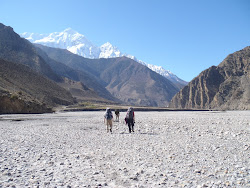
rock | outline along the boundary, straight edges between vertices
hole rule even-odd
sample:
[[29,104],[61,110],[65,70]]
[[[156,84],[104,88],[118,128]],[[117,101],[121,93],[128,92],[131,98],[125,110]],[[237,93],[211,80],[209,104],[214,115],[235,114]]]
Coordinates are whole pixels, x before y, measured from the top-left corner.
[[[13,185],[20,187],[65,187],[69,186],[74,187],[163,187],[213,187],[248,187],[249,168],[247,164],[249,160],[248,154],[244,149],[249,146],[248,125],[241,123],[250,121],[249,111],[231,111],[227,112],[137,112],[136,117],[143,125],[148,123],[148,128],[156,134],[143,134],[145,129],[139,134],[120,134],[125,127],[114,123],[117,129],[112,136],[104,134],[106,126],[102,124],[103,112],[83,112],[30,115],[25,114],[12,116],[0,116],[0,129],[1,161],[0,169],[1,177],[0,187],[9,187]],[[220,132],[223,136],[227,132],[228,140],[221,139],[216,134]],[[171,119],[172,126],[168,127],[163,124],[167,119]],[[243,133],[233,139],[231,132]],[[232,123],[224,125],[223,120],[227,121],[229,116]],[[13,121],[9,118],[23,119],[23,121]],[[185,130],[185,126],[189,129],[185,131],[178,132],[175,130]],[[212,125],[214,121],[220,121],[220,123]],[[50,124],[50,126],[39,126],[44,124]],[[84,129],[87,127],[94,127],[91,129]],[[199,134],[203,135],[201,140]],[[80,156],[79,161],[76,156]],[[193,138],[189,137],[192,133]],[[36,159],[41,156],[40,160]]]
[[213,66],[208,69],[204,70],[200,75],[195,78],[186,86],[172,98],[169,106],[173,108],[196,109],[209,109],[232,110],[250,110],[250,64],[249,65],[250,57],[250,47],[243,48],[244,49],[229,55],[224,61],[217,66]]

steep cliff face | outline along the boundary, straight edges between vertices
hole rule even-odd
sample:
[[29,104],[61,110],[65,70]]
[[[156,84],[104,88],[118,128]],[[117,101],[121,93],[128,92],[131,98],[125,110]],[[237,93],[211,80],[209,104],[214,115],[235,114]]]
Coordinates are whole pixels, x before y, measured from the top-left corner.
[[250,47],[247,47],[242,50],[229,55],[221,64],[217,66],[213,66],[199,74],[200,75],[195,78],[185,87],[171,99],[170,107],[174,108],[207,109],[234,110],[249,110],[250,108]]

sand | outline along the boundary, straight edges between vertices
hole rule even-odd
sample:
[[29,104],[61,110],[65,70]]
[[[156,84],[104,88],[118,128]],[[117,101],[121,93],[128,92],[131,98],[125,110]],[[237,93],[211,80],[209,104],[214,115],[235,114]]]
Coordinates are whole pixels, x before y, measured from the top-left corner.
[[[113,134],[107,132],[103,120],[104,111],[99,112],[74,112],[33,115],[0,115],[0,187],[133,187],[250,187],[250,111],[208,112],[135,112],[136,117],[135,132],[128,134],[128,128],[123,121],[114,122]],[[124,119],[126,113],[122,111],[120,120]]]

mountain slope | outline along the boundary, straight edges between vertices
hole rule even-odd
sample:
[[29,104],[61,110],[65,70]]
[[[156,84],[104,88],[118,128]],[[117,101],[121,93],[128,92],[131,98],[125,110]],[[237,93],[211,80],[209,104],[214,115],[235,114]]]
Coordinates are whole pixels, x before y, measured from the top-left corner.
[[[40,74],[36,72],[28,67],[24,65],[10,62],[0,59],[0,92],[1,100],[0,98],[1,108],[1,113],[36,113],[46,111],[46,106],[52,106],[60,104],[64,105],[73,104],[73,99],[69,92],[66,92],[63,88],[59,87],[56,83],[44,77]],[[14,103],[18,103],[23,104],[18,106],[14,105],[15,109],[9,109],[12,104],[10,104],[11,101]],[[11,97],[11,95],[15,97],[10,99],[19,99],[21,100],[6,100]],[[9,101],[7,106],[3,101],[7,101],[5,100]],[[35,109],[30,107],[34,106]]]
[[37,72],[41,73],[42,74],[52,80],[57,81],[61,81],[61,78],[53,72],[48,64],[38,55],[37,54],[34,46],[28,41],[22,38],[17,34],[14,32],[12,28],[4,25],[0,23],[0,58],[12,62],[23,64],[28,66]]
[[83,35],[69,28],[61,32],[56,32],[49,34],[43,34],[25,33],[21,34],[21,36],[32,42],[36,44],[41,44],[45,46],[57,48],[66,49],[75,54],[79,55],[83,57],[94,59],[105,58],[109,58],[120,57],[125,56],[134,60],[146,66],[152,70],[165,77],[174,83],[179,88],[184,87],[187,83],[179,78],[175,75],[169,71],[164,69],[163,67],[152,65],[139,60],[133,56],[121,52],[119,49],[108,42],[98,47],[93,44]]
[[178,93],[174,96],[171,102],[170,106],[176,108],[187,108],[208,109],[241,110],[250,109],[250,47],[247,47],[241,50],[229,55],[224,61],[217,66],[213,66],[199,74],[200,75],[195,78],[185,87]]
[[0,24],[0,48],[1,70],[1,90],[5,93],[15,93],[15,91],[19,91],[24,94],[26,101],[32,101],[35,97],[35,101],[51,106],[62,104],[66,105],[74,103],[74,100],[70,93],[61,87],[56,84],[56,82],[63,82],[63,80],[60,76],[55,73],[42,57],[37,54],[36,49],[30,42],[22,38],[11,29],[13,28]]
[[[0,24],[0,58],[8,61],[17,63],[25,65],[29,67],[38,73],[56,82],[56,83],[62,87],[52,87],[56,90],[60,91],[62,94],[62,96],[66,96],[65,93],[69,94],[69,91],[78,101],[85,100],[99,101],[103,101],[110,102],[107,100],[115,100],[113,96],[102,86],[85,72],[81,71],[76,71],[59,62],[57,62],[48,57],[45,52],[44,52],[25,39],[21,38],[18,34],[15,33],[11,27],[4,26],[3,24]],[[88,88],[84,83],[89,83],[95,86],[95,89],[101,93],[100,97],[94,90]],[[72,96],[67,96],[71,98],[69,100],[73,101]],[[65,90],[61,89],[64,88]]]
[[179,78],[170,71],[169,70],[165,70],[162,66],[158,66],[149,64],[146,64],[142,62],[142,64],[144,64],[150,69],[165,77],[169,80],[175,84],[175,86],[179,88],[180,89],[181,89],[189,83]]
[[125,57],[119,58],[113,58],[111,63],[107,59],[93,60],[87,63],[94,65],[99,75],[107,84],[106,88],[116,97],[124,101],[129,104],[139,105],[144,106],[168,106],[168,103],[172,97],[178,90],[172,82],[138,63],[137,63],[130,59]]
[[[67,84],[72,83],[73,89],[75,91],[72,91],[73,96],[79,99],[91,99],[96,101],[100,101],[109,100],[105,102],[109,102],[113,101],[116,102],[120,102],[119,100],[112,96],[102,83],[103,81],[99,78],[92,74],[91,75],[92,69],[89,67],[85,66],[85,68],[79,69],[75,68],[71,68],[70,64],[73,58],[77,62],[81,62],[82,57],[75,55],[70,52],[66,50],[59,49],[48,47],[43,46],[38,44],[35,44],[38,54],[46,60],[46,61],[57,74],[68,79],[65,79],[66,83],[59,84],[66,88]],[[76,96],[76,85],[80,86],[85,91],[81,91],[81,93],[85,92],[85,95],[80,95],[79,90]],[[68,60],[63,63],[60,62],[64,60]],[[47,53],[50,53],[50,57],[48,57]],[[80,65],[83,66],[85,65]]]
[[38,47],[42,49],[52,59],[59,62],[63,63],[68,66],[75,70],[81,71],[85,71],[94,78],[104,87],[115,97],[128,104],[147,106],[167,106],[169,101],[174,95],[179,90],[174,84],[164,77],[156,73],[144,66],[136,62],[129,58],[124,57],[104,59],[89,59],[73,54],[62,49],[51,48],[39,45]]
[[70,51],[75,54],[77,54],[84,57],[91,58],[97,58],[100,53],[100,49],[92,44],[84,35],[82,35],[75,31],[70,28],[66,29],[62,32],[56,32],[49,34],[39,34],[25,33],[21,34],[21,36],[32,42],[37,44],[41,44],[50,47],[57,48],[66,49]]

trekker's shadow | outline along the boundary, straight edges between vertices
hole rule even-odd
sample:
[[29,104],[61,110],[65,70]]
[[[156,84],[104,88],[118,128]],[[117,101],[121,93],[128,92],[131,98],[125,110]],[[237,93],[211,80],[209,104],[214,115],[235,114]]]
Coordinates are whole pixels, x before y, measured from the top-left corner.
[[158,135],[160,134],[154,133],[140,132],[135,132],[131,133],[127,132],[123,132],[118,134],[127,134],[140,135]]

